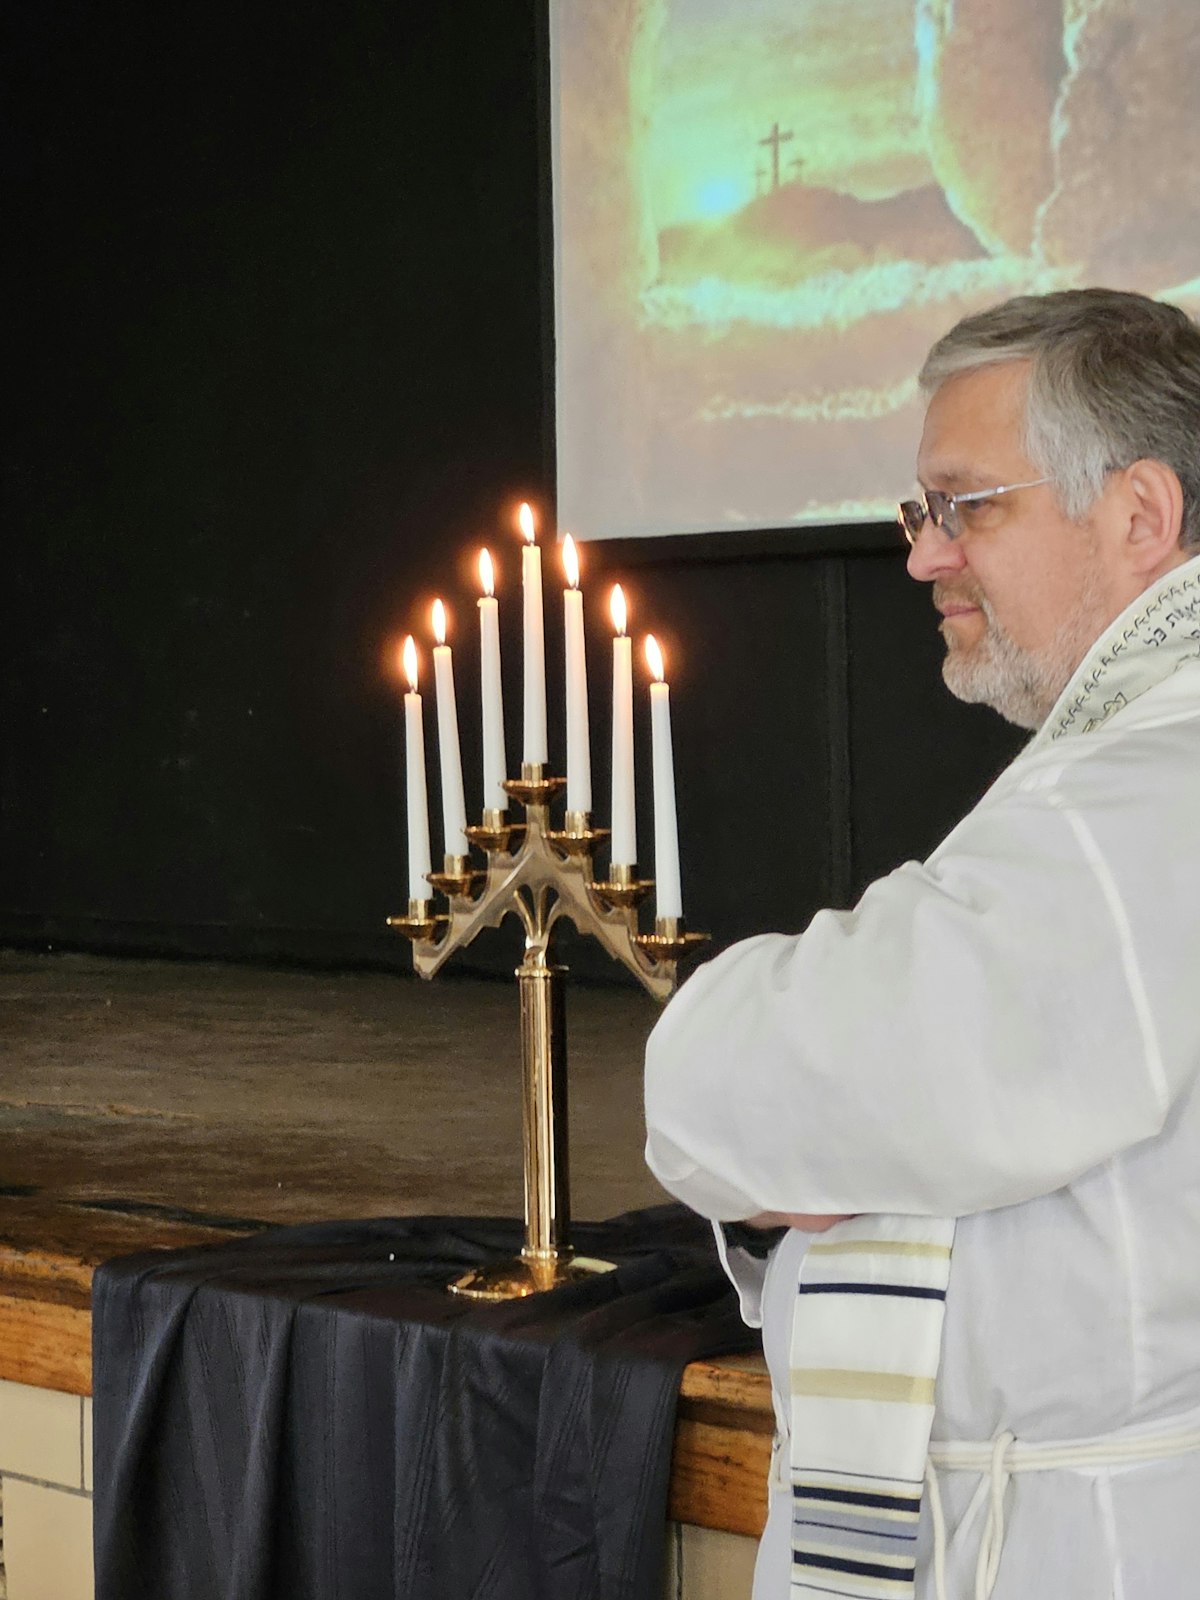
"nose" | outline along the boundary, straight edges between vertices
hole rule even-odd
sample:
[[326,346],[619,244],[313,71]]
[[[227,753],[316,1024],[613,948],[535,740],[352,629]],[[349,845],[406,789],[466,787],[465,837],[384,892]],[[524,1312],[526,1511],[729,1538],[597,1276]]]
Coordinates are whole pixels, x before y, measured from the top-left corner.
[[961,540],[951,540],[944,530],[927,517],[910,548],[906,570],[917,581],[934,582],[948,573],[961,571],[967,562]]

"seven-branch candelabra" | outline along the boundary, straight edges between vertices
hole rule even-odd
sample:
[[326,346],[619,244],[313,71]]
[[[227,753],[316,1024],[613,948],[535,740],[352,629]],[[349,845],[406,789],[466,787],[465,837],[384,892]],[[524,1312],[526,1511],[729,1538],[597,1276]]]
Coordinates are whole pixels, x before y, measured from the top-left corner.
[[[405,696],[410,866],[408,912],[387,922],[412,942],[415,971],[428,980],[481,932],[516,916],[524,932],[524,958],[516,971],[520,998],[526,1239],[518,1257],[474,1269],[450,1286],[456,1293],[497,1301],[540,1292],[608,1268],[608,1263],[574,1255],[570,1241],[565,968],[553,959],[554,930],[564,919],[595,940],[661,1002],[673,992],[679,958],[707,937],[684,929],[681,908],[668,693],[659,648],[648,638],[647,656],[658,681],[651,688],[658,903],[653,932],[639,932],[639,905],[656,885],[637,875],[633,813],[632,679],[623,594],[614,590],[613,830],[592,826],[583,609],[575,551],[567,539],[566,644],[567,778],[549,775],[545,755],[545,672],[540,559],[527,506],[522,508],[525,671],[525,757],[519,779],[504,778],[499,641],[491,559],[482,553],[480,621],[485,801],[480,825],[466,827],[452,667],[442,602],[434,606],[435,664],[445,846],[442,872],[430,871],[421,696],[417,693],[415,644],[408,638],[403,652],[411,691]],[[601,881],[595,875],[595,851],[607,844],[612,864]],[[551,809],[566,790],[562,827],[551,826]],[[523,822],[510,816],[510,799],[523,808]],[[470,856],[472,847],[484,855],[486,867]]]

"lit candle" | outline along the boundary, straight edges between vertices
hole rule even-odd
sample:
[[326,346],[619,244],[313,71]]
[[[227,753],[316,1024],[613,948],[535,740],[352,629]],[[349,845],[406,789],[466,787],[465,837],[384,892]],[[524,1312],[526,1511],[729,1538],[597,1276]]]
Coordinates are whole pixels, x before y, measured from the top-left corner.
[[544,765],[548,759],[546,720],[545,661],[542,585],[541,552],[535,541],[535,530],[532,512],[528,503],[522,503],[519,512],[519,523],[526,542],[522,552],[524,648],[524,737],[522,759],[525,764]]
[[417,654],[414,639],[409,635],[404,642],[402,653],[403,667],[410,688],[404,699],[406,739],[406,783],[409,866],[409,899],[427,900],[431,891],[425,877],[431,869],[423,726],[422,696],[417,692]]
[[632,642],[627,633],[627,608],[621,585],[615,585],[611,597],[611,613],[616,635],[613,641],[611,861],[614,866],[633,866],[636,862],[636,829],[634,783],[632,651]]
[[446,643],[446,613],[442,600],[436,599],[432,609],[433,629],[437,643],[433,652],[436,695],[443,819],[444,850],[447,855],[464,856],[469,852],[465,831],[466,817],[451,649]]
[[564,592],[564,626],[566,687],[567,811],[590,813],[592,804],[589,718],[584,627],[583,597],[579,585],[579,563],[574,539],[568,533],[563,544],[563,562],[569,586]]
[[648,635],[645,642],[646,659],[655,680],[650,686],[655,849],[654,868],[657,918],[678,918],[682,916],[680,869],[669,694],[669,686],[664,680],[664,665],[661,650],[653,635]]
[[508,798],[503,786],[506,775],[506,764],[498,610],[498,603],[494,596],[494,569],[489,552],[485,549],[480,552],[479,569],[484,595],[479,599],[480,635],[484,808],[507,810]]

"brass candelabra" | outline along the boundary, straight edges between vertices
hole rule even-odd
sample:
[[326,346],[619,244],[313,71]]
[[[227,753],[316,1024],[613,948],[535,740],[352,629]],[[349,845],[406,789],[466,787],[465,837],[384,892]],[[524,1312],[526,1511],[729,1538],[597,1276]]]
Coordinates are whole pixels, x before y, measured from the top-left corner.
[[574,1255],[570,1242],[565,968],[552,959],[552,935],[563,917],[581,933],[596,938],[612,957],[626,966],[655,998],[665,1002],[675,987],[677,961],[708,935],[686,931],[678,918],[658,918],[653,934],[638,932],[638,906],[654,885],[638,878],[633,868],[613,868],[607,881],[595,881],[592,856],[608,832],[591,826],[589,813],[567,811],[561,831],[550,828],[550,807],[566,782],[526,763],[520,779],[506,781],[504,790],[524,808],[525,823],[512,822],[507,811],[484,810],[481,826],[466,829],[471,843],[487,854],[487,870],[475,869],[468,857],[446,856],[442,873],[430,873],[428,882],[450,902],[448,912],[435,912],[429,899],[409,901],[407,916],[388,918],[388,925],[412,940],[414,967],[420,976],[431,980],[451,956],[510,915],[519,917],[525,932],[525,955],[518,969],[522,1066],[525,1241],[519,1257],[474,1269],[449,1286],[454,1292],[485,1300],[505,1300],[540,1292],[609,1268],[612,1264]]

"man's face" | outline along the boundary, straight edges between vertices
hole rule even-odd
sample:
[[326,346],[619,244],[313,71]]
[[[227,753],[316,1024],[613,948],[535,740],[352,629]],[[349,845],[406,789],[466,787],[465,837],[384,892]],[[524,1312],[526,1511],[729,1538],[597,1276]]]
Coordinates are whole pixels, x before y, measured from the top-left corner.
[[[947,651],[943,672],[947,685],[960,699],[990,705],[1017,726],[1038,728],[1092,643],[1122,607],[1113,605],[1101,541],[1090,513],[1080,524],[1070,521],[1060,509],[1053,486],[1045,484],[959,507],[963,533],[954,541],[927,521],[909,554],[908,569],[913,578],[931,582]],[[938,389],[930,402],[918,457],[918,476],[922,486],[954,494],[1032,481],[1043,475],[1024,454],[1021,439],[1029,364],[1022,359],[954,376]]]

